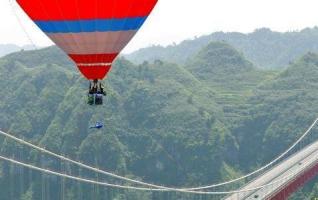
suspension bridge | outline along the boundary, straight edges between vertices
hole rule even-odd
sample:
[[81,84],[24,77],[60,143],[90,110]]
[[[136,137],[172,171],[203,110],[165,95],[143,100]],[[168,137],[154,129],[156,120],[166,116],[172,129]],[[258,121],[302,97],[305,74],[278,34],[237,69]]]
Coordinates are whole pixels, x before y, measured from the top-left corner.
[[294,192],[301,187],[308,181],[318,174],[318,141],[310,145],[299,152],[293,155],[288,159],[281,163],[275,167],[257,178],[241,189],[243,190],[247,190],[250,188],[254,188],[260,185],[268,185],[270,186],[251,191],[234,194],[225,199],[228,200],[254,200],[261,199],[282,200],[286,199]]
[[[277,200],[281,200],[288,199],[289,196],[318,174],[318,141],[313,140],[313,130],[318,122],[317,118],[300,137],[296,142],[292,144],[289,148],[270,162],[261,167],[256,170],[238,178],[220,183],[198,187],[176,188],[149,183],[136,179],[126,177],[85,164],[81,162],[53,152],[37,145],[31,143],[6,132],[0,131],[0,135],[5,137],[20,145],[30,148],[41,153],[41,157],[46,156],[54,157],[66,166],[73,165],[81,169],[91,172],[97,176],[92,177],[85,177],[80,173],[72,174],[70,170],[65,170],[65,168],[59,171],[51,169],[47,166],[43,165],[39,166],[11,157],[1,155],[0,160],[21,167],[35,171],[50,177],[59,177],[63,179],[71,180],[73,184],[77,183],[81,183],[94,186],[94,187],[111,188],[124,191],[132,191],[152,193],[151,199],[213,199],[236,200],[256,200],[260,199]],[[44,193],[41,199],[50,199]],[[100,176],[110,177],[112,179],[101,179]],[[308,143],[304,142],[307,138]]]

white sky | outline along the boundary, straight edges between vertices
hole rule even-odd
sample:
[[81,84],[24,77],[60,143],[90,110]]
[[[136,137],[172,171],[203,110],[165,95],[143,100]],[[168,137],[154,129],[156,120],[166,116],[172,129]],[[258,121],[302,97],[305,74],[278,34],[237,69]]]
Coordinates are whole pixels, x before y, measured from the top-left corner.
[[[277,31],[288,31],[297,30],[318,25],[318,0],[160,0],[154,11],[140,31],[130,44],[126,47],[125,52],[129,52],[134,50],[154,44],[158,44],[165,45],[202,35],[218,31],[230,32],[228,31],[251,32],[256,28],[267,27]],[[14,6],[23,25],[24,29],[19,24],[11,8],[8,0],[0,0],[0,18],[1,22],[0,31],[0,44],[8,43],[12,43],[21,45],[30,43],[26,34],[23,30],[26,29],[29,34],[36,45],[42,46],[52,44],[28,18],[23,13],[17,5]]]

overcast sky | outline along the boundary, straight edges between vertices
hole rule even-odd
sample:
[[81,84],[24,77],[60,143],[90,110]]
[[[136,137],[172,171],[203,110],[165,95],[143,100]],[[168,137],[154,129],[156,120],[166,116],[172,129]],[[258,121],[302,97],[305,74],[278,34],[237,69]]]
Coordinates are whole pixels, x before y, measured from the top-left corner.
[[[218,31],[230,32],[228,31],[251,32],[256,28],[267,27],[277,31],[292,31],[314,26],[318,25],[318,0],[160,0],[154,11],[140,31],[130,44],[126,47],[125,51],[129,52],[136,49],[154,44],[158,44],[165,45],[202,35]],[[17,5],[13,7],[23,25],[23,29],[13,13],[8,0],[0,0],[0,17],[1,21],[0,36],[0,44],[7,43],[13,43],[21,45],[30,43],[26,34],[23,30],[25,29],[37,46],[50,45],[51,43],[30,21],[23,13]]]

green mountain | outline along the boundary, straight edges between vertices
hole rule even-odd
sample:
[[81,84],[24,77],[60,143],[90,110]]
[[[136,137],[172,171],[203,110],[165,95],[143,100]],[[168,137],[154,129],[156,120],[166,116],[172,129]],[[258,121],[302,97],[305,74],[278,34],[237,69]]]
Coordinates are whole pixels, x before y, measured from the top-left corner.
[[[240,160],[247,165],[252,165],[245,158],[252,157],[259,158],[259,161],[272,159],[277,152],[281,152],[287,148],[304,130],[303,124],[310,124],[315,117],[318,107],[314,106],[318,100],[316,94],[318,91],[318,58],[317,54],[308,53],[276,77],[271,81],[263,84],[255,90],[253,95],[249,98],[248,103],[255,106],[249,108],[251,114],[248,119],[243,122],[236,133],[240,139],[242,155]],[[262,151],[251,151],[248,149],[256,147],[262,149]],[[255,128],[251,129],[252,124]],[[255,160],[251,162],[259,162]]]
[[[282,72],[270,82],[266,82],[254,90],[254,94],[249,98],[248,103],[255,106],[249,107],[249,116],[240,123],[240,125],[232,130],[232,134],[236,137],[240,148],[239,159],[243,168],[257,164],[261,165],[267,163],[279,154],[276,152],[283,152],[295,142],[315,118],[318,111],[317,105],[318,101],[317,95],[318,89],[318,54],[308,53],[298,60],[288,68]],[[295,195],[293,199],[311,199],[318,195],[318,189],[316,184],[318,179],[315,179],[302,190]],[[307,143],[318,139],[315,133],[305,140]],[[317,128],[313,131],[317,132]]]
[[187,68],[191,73],[195,75],[199,78],[205,80],[210,81],[220,76],[223,77],[227,74],[232,74],[232,72],[239,74],[245,73],[254,70],[253,64],[244,58],[242,54],[229,45],[225,43],[220,43],[211,43],[202,49],[198,54],[194,56],[193,60],[188,64]]
[[[3,97],[0,106],[0,126],[5,130],[59,153],[80,159],[87,163],[122,174],[140,177],[147,181],[163,184],[174,185],[186,185],[221,180],[223,171],[231,169],[228,164],[234,162],[232,153],[237,151],[234,138],[226,127],[221,121],[223,115],[221,110],[214,101],[210,100],[213,89],[207,87],[184,68],[175,64],[171,64],[158,61],[154,63],[146,63],[136,66],[122,58],[118,60],[106,82],[109,95],[104,106],[99,108],[88,106],[85,102],[85,94],[88,84],[78,73],[62,53],[55,48],[49,48],[41,51],[19,52],[5,57],[0,61],[1,89],[0,93]],[[88,129],[89,125],[102,119],[106,126],[103,130],[95,132]],[[11,150],[16,148],[6,138],[3,142],[2,152],[9,154]],[[39,157],[37,153],[23,150],[30,162],[41,162],[33,157]],[[43,161],[53,168],[60,169],[55,163],[54,158]],[[34,186],[33,195],[39,198],[41,189]],[[0,191],[3,196],[8,196],[9,189]],[[2,181],[5,186],[7,178],[3,177]],[[57,199],[56,194],[50,194]],[[30,189],[31,185],[24,186]]]
[[241,52],[239,52],[231,46],[225,43],[217,42],[212,42],[201,50],[198,53],[191,57],[189,63],[185,65],[186,69],[205,85],[216,91],[214,95],[213,99],[223,110],[226,122],[234,120],[240,120],[241,117],[247,114],[244,108],[250,106],[247,100],[253,93],[253,91],[256,87],[264,82],[271,80],[277,73],[277,71],[261,70],[256,67],[249,61],[245,58]]
[[[187,64],[183,65],[157,60],[136,65],[122,57],[118,59],[105,82],[108,93],[107,100],[102,107],[90,107],[84,102],[88,84],[62,52],[53,47],[37,51],[28,51],[11,54],[0,59],[0,125],[1,129],[63,155],[129,177],[139,177],[148,182],[159,184],[177,186],[192,186],[208,184],[230,179],[253,169],[271,159],[292,143],[314,118],[317,86],[318,64],[318,55],[309,53],[283,71],[260,70],[233,47],[223,42],[212,42],[191,55]],[[49,176],[43,175],[2,162],[0,166],[0,197],[5,200],[10,199],[30,200],[35,199],[120,199],[135,200],[158,199],[196,199],[190,195],[162,194],[171,196],[159,196],[161,194],[105,189]],[[95,174],[46,156],[28,148],[18,145],[6,138],[1,138],[1,155],[6,155],[30,163],[60,171],[119,184],[123,183],[110,178],[99,177]],[[103,130],[93,131],[87,127],[101,119],[105,125]],[[315,196],[314,183],[309,185],[297,195],[305,195],[308,190]]]
[[258,68],[273,69],[273,68],[278,69],[287,67],[289,63],[300,57],[309,51],[318,52],[318,27],[313,28],[309,28],[299,31],[281,33],[279,32],[275,32],[265,28],[259,29],[252,33],[245,34],[234,32],[227,33],[219,32],[189,40],[184,41],[177,45],[171,45],[166,47],[158,46],[154,46],[138,50],[128,55],[127,58],[135,63],[141,63],[144,61],[152,61],[159,59],[180,64],[186,64],[191,56],[208,44],[211,41],[222,41],[230,44],[237,49],[245,54],[247,59],[253,62]]

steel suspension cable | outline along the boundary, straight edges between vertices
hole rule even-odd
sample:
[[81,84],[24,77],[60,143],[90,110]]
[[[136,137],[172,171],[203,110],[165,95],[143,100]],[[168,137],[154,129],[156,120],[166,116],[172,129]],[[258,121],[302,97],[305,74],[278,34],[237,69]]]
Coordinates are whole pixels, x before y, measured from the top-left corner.
[[287,154],[298,144],[307,136],[317,123],[318,121],[318,117],[300,138],[283,153],[275,159],[266,165],[248,174],[232,180],[212,185],[204,186],[200,187],[186,188],[174,188],[157,185],[144,182],[125,177],[93,167],[57,154],[45,149],[25,141],[10,134],[0,131],[0,135],[10,138],[20,143],[28,146],[32,148],[40,151],[47,154],[60,159],[95,172],[109,176],[115,178],[129,182],[142,185],[149,187],[167,190],[182,191],[187,191],[185,190],[193,191],[198,190],[209,189],[230,184],[249,177],[265,169],[274,164],[283,157]]
[[145,188],[130,186],[121,185],[113,184],[105,182],[94,181],[94,180],[74,176],[46,169],[29,164],[24,163],[4,156],[0,156],[0,160],[6,161],[11,163],[25,167],[30,169],[44,173],[61,177],[90,184],[94,184],[109,187],[139,191],[147,191],[172,192],[172,191],[176,192],[192,194],[216,195],[225,195],[239,193],[249,192],[257,190],[285,181],[293,176],[300,174],[298,173],[291,173],[273,182],[259,186],[251,188],[239,190],[226,191],[216,192],[192,191],[188,190],[179,190],[170,189],[172,190],[161,189]]

